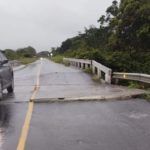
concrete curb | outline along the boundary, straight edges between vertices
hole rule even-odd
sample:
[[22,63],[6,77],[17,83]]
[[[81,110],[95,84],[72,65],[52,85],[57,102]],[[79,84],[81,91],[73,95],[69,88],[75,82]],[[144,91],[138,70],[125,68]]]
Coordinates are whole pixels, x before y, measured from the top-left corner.
[[39,103],[48,103],[63,102],[77,102],[82,101],[80,102],[95,101],[114,101],[127,100],[131,98],[137,98],[145,95],[148,92],[142,92],[144,93],[128,94],[117,95],[107,96],[98,96],[82,97],[68,97],[64,98],[66,97],[52,98],[45,98],[33,99],[29,100],[32,102]]

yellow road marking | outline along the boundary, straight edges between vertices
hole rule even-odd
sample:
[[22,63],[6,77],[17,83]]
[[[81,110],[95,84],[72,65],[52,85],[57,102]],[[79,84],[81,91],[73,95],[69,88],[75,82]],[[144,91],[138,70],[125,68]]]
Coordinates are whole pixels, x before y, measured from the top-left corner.
[[21,136],[19,140],[19,144],[18,145],[17,150],[24,150],[25,149],[25,145],[28,133],[31,119],[33,110],[34,103],[33,102],[29,102],[28,109],[28,113],[27,111],[25,122],[23,126]]
[[25,120],[22,130],[21,135],[19,139],[19,144],[18,142],[17,150],[24,150],[25,148],[25,146],[29,130],[31,120],[32,116],[33,109],[34,105],[34,103],[35,102],[31,101],[32,100],[34,100],[38,91],[40,87],[40,78],[39,80],[42,66],[42,62],[41,62],[37,75],[37,79],[36,84],[34,88],[34,90],[32,96],[31,95],[30,101],[28,105],[28,109]]

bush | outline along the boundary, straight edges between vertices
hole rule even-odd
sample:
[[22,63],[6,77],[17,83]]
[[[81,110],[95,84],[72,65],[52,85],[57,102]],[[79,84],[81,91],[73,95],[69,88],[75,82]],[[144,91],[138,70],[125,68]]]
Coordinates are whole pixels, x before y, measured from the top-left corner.
[[18,58],[17,53],[13,50],[9,49],[5,49],[7,50],[4,50],[4,52],[6,56],[9,60],[16,60]]
[[93,75],[92,78],[93,81],[97,82],[101,82],[100,78],[96,75]]
[[33,47],[29,46],[25,48],[21,48],[16,51],[17,55],[20,57],[29,57],[27,58],[32,57],[36,56],[36,51]]
[[66,66],[70,66],[70,63],[67,61],[63,61],[63,64]]
[[92,74],[92,69],[90,68],[85,68],[87,69],[82,70],[87,73]]

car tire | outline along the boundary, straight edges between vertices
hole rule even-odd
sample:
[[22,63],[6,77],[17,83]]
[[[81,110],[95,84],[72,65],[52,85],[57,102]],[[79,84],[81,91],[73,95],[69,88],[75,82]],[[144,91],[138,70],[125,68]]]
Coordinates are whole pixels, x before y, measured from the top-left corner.
[[14,91],[14,81],[13,79],[11,84],[7,89],[8,93],[13,93]]
[[3,96],[2,83],[0,83],[0,100],[2,100]]

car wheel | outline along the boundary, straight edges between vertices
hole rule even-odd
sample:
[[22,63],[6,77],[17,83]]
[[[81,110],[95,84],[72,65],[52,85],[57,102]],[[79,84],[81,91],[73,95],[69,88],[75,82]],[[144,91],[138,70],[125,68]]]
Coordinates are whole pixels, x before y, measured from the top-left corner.
[[11,87],[10,85],[7,89],[8,93],[13,93],[14,91],[14,80],[12,80]]
[[0,99],[1,101],[3,97],[3,93],[2,90],[3,92],[2,87],[2,83],[0,83]]

